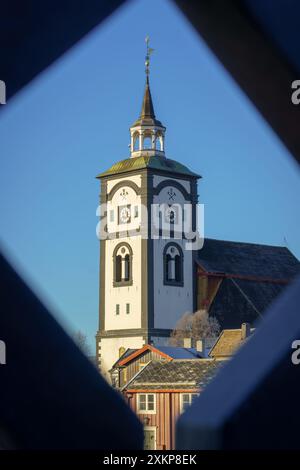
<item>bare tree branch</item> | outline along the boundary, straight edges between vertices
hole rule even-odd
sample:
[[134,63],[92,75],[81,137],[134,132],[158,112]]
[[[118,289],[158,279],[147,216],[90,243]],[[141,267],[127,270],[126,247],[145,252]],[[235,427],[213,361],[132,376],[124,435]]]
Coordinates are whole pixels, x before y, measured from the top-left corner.
[[219,335],[220,331],[220,326],[216,318],[209,316],[207,310],[199,310],[194,313],[185,313],[178,321],[175,327],[170,336],[169,344],[173,346],[183,346],[183,338],[191,338],[194,342],[200,339],[214,339]]
[[87,336],[81,331],[79,330],[75,332],[72,338],[73,338],[73,340],[82,352],[87,356],[91,356],[91,352],[89,344],[88,345]]

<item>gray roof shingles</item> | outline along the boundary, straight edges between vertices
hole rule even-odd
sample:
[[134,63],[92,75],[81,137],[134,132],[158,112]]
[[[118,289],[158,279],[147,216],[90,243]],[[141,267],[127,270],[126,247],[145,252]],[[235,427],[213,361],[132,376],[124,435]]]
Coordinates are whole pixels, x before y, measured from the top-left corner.
[[[153,346],[158,350],[174,359],[190,359],[201,358],[201,354],[194,348],[175,347],[169,346],[157,346]],[[120,357],[118,359],[114,364],[112,368],[118,367],[119,362],[139,350],[135,349],[127,349],[124,354]],[[143,353],[146,354],[147,351]]]
[[205,387],[210,380],[214,377],[223,362],[207,359],[195,359],[193,360],[174,360],[170,362],[156,361],[151,361],[136,377],[128,386],[128,390],[168,389],[192,389]]
[[209,272],[218,273],[223,273],[281,280],[289,280],[299,273],[299,268],[300,264],[298,260],[286,247],[265,245],[250,243],[227,241],[206,238],[203,247],[198,253],[198,260],[200,265]]
[[205,239],[203,248],[198,253],[198,264],[209,273],[219,273],[226,274],[209,309],[209,314],[217,319],[222,329],[229,328],[240,328],[242,322],[253,324],[261,315],[270,304],[285,288],[287,283],[300,272],[300,264],[298,260],[287,248],[283,247],[209,239]]
[[170,356],[171,358],[176,359],[191,359],[200,358],[201,356],[198,351],[194,348],[175,347],[169,346],[155,346],[158,350]]
[[285,288],[285,285],[247,281],[224,279],[209,309],[209,314],[217,319],[222,329],[231,328],[240,328],[241,324],[247,322],[253,325],[256,320],[260,319],[264,311],[275,297]]

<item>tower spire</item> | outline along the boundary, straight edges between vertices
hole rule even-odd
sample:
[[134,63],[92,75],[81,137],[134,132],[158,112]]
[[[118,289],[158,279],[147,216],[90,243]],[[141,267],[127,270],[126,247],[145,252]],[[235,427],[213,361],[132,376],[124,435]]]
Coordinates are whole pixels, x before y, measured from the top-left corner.
[[145,68],[146,80],[144,93],[141,111],[139,117],[130,128],[131,139],[130,148],[132,157],[147,156],[164,156],[164,138],[165,128],[160,121],[156,119],[152,99],[149,82],[150,66],[150,57],[154,50],[153,48],[149,47],[149,35],[145,37],[146,46]]
[[152,99],[149,82],[149,78],[147,74],[146,79],[146,81],[144,94],[140,116],[140,119],[150,118],[151,119],[155,119],[155,115],[154,110]]
[[146,81],[144,94],[140,118],[150,118],[155,119],[155,115],[154,110],[151,94],[149,81],[150,65],[150,57],[154,50],[154,49],[149,47],[149,40],[151,39],[147,35],[145,39],[146,45],[145,70],[146,77]]

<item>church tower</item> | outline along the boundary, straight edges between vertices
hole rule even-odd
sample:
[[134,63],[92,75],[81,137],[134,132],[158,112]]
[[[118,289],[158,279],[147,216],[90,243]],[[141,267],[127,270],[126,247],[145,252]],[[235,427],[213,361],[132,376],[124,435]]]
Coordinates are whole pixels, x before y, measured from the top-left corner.
[[147,343],[166,345],[171,332],[179,318],[186,312],[195,312],[196,304],[195,250],[191,249],[191,237],[183,230],[184,226],[196,231],[197,180],[199,176],[183,165],[165,156],[165,128],[155,115],[150,89],[149,76],[149,62],[151,50],[147,41],[146,70],[146,80],[141,112],[139,117],[130,128],[130,157],[116,163],[106,171],[97,176],[101,182],[100,207],[101,211],[100,232],[100,286],[99,329],[96,336],[98,366],[108,378],[108,372],[121,353],[128,348],[133,349],[140,348]]

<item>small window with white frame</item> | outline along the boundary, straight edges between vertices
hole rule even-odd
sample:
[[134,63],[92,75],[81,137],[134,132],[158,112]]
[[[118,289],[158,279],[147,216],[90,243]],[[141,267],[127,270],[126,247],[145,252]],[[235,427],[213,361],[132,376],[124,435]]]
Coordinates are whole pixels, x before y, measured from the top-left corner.
[[138,394],[137,399],[137,410],[139,414],[155,414],[156,412],[156,398],[155,394]]
[[196,393],[182,393],[181,396],[181,413],[183,413],[193,402],[197,397],[199,395]]
[[183,264],[183,255],[181,247],[177,244],[173,243],[166,244],[163,254],[164,272],[164,284],[166,285],[183,286],[183,271],[184,273]]

